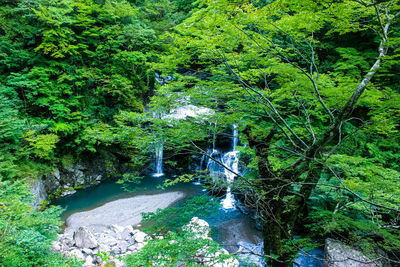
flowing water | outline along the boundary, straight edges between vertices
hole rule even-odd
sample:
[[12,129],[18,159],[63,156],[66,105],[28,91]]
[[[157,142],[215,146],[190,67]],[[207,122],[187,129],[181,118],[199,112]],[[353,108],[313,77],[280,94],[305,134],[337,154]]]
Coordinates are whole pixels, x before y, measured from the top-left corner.
[[[233,124],[232,150],[224,153],[214,147],[207,151],[207,156],[203,155],[196,170],[202,170],[206,168],[212,178],[220,178],[225,179],[227,186],[227,192],[223,199],[220,200],[220,207],[218,213],[208,217],[204,218],[210,225],[212,230],[212,238],[219,243],[230,252],[236,252],[239,242],[254,244],[261,242],[261,233],[256,229],[256,225],[254,220],[243,214],[236,207],[236,201],[234,196],[231,191],[231,186],[234,182],[236,176],[239,172],[238,165],[238,161],[239,151],[235,150],[239,143],[237,126]],[[93,187],[79,191],[72,195],[60,199],[51,204],[62,206],[65,210],[62,215],[62,219],[65,220],[74,213],[93,209],[114,200],[142,195],[152,195],[167,192],[180,191],[185,193],[185,198],[176,202],[172,205],[179,205],[189,198],[201,195],[208,194],[208,191],[202,187],[200,178],[192,183],[180,183],[160,190],[165,178],[171,178],[163,174],[163,149],[162,142],[156,149],[155,165],[156,173],[146,177],[138,184],[126,186],[119,184],[114,181],[107,181]],[[312,265],[309,258],[300,256],[297,261],[303,266],[323,266],[318,262]],[[217,161],[222,162],[227,168],[222,167]]]
[[[180,191],[186,194],[185,198],[175,203],[174,205],[179,205],[189,198],[196,196],[208,194],[206,190],[200,185],[193,183],[183,183],[162,189],[156,188],[163,183],[164,178],[158,178],[151,175],[144,178],[140,184],[130,186],[127,192],[122,185],[112,181],[108,181],[93,187],[79,191],[72,195],[59,199],[51,204],[58,205],[66,209],[62,215],[62,219],[65,220],[74,213],[93,209],[114,200],[141,195],[149,195],[167,192]],[[217,214],[204,218],[210,225],[213,230],[213,239],[218,242],[230,251],[235,251],[238,240],[254,243],[259,242],[259,237],[260,233],[255,229],[255,222],[251,219],[244,215],[236,209],[226,209],[221,206]]]
[[156,173],[153,174],[154,177],[160,177],[164,175],[163,170],[163,144],[161,141],[160,144],[156,147],[155,164]]

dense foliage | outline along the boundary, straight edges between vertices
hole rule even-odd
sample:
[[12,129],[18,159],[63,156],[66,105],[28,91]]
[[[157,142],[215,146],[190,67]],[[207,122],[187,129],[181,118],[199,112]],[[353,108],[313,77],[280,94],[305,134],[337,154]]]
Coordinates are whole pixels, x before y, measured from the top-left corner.
[[[200,118],[164,124],[154,121],[148,121],[154,128],[151,134],[166,133],[176,129],[191,127],[196,134],[178,136],[168,155],[198,149],[205,137],[203,133],[226,133],[226,127],[237,124],[241,133],[241,141],[248,146],[241,149],[241,157],[247,171],[235,181],[235,188],[247,196],[248,204],[257,209],[263,220],[265,253],[271,257],[271,263],[280,265],[290,260],[298,248],[292,239],[296,231],[310,231],[311,236],[334,236],[359,247],[364,247],[373,256],[376,246],[383,247],[394,261],[398,261],[399,245],[398,225],[400,200],[398,188],[400,168],[399,131],[400,98],[399,83],[399,1],[337,1],[238,1],[201,1],[202,8],[175,28],[169,35],[173,42],[163,62],[154,66],[164,74],[173,75],[173,79],[157,91],[151,102],[152,112],[162,114],[188,104],[209,108],[213,111]],[[134,130],[129,123],[123,123],[113,130],[118,133],[121,127]],[[169,141],[166,137],[164,146],[168,151]],[[139,116],[132,113],[131,121]],[[201,155],[205,151],[197,150]],[[205,119],[212,123],[204,123]]]
[[[298,248],[293,238],[297,232],[315,238],[335,237],[362,248],[373,258],[378,246],[384,249],[390,261],[399,262],[400,166],[400,1],[346,0],[342,1],[320,0],[241,1],[139,0],[18,0],[1,2],[0,9],[0,195],[0,209],[11,211],[0,218],[1,246],[22,262],[40,265],[56,255],[49,255],[48,245],[55,232],[55,210],[33,211],[28,204],[26,187],[18,180],[44,172],[67,158],[76,158],[98,151],[108,150],[128,158],[136,169],[148,162],[149,154],[162,144],[169,167],[177,168],[176,155],[204,154],[205,144],[217,134],[226,136],[233,123],[238,125],[241,140],[240,163],[246,171],[236,177],[233,189],[245,196],[246,203],[257,211],[263,222],[264,250],[271,264],[290,264]],[[188,104],[207,109],[196,117],[177,119],[166,114]],[[154,246],[170,252],[165,264],[180,261],[179,247],[163,240],[153,240]],[[137,263],[147,264],[158,259],[157,249],[149,249],[129,260],[133,265]],[[20,236],[27,232],[41,240],[36,255],[31,251],[23,252],[31,241]],[[163,75],[165,84],[157,89],[154,71]],[[189,238],[174,231],[165,240]],[[2,256],[1,260],[11,265],[13,258]],[[169,210],[156,215],[162,220]],[[125,175],[127,181],[137,175]],[[194,176],[183,176],[181,180],[187,180]]]
[[61,211],[57,208],[49,208],[42,212],[35,209],[31,206],[30,199],[29,188],[21,182],[9,182],[0,180],[0,249],[2,252],[0,256],[0,266],[62,266],[68,263],[62,258],[61,254],[57,254],[51,251],[51,242],[56,236],[61,223],[58,217]]
[[32,199],[27,184],[50,171],[59,164],[72,161],[77,162],[81,158],[102,150],[125,154],[122,148],[97,145],[85,131],[93,126],[108,122],[121,110],[141,112],[154,87],[154,74],[148,63],[156,61],[164,50],[165,42],[159,35],[183,19],[191,8],[192,1],[180,1],[72,0],[38,0],[0,1],[0,212],[0,266],[61,266],[66,264],[60,256],[51,252],[50,243],[59,229],[59,210],[52,208],[41,211],[34,210],[30,203]]

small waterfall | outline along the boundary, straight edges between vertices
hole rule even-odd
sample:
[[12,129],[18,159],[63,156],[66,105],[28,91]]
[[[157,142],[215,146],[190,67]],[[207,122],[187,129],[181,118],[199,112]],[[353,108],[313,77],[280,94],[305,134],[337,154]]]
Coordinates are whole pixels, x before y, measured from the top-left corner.
[[[208,170],[211,177],[216,179],[224,176],[228,185],[226,195],[224,199],[221,202],[223,209],[227,210],[231,209],[235,209],[235,198],[231,191],[231,186],[235,179],[236,174],[239,173],[238,162],[238,157],[239,151],[236,150],[239,141],[238,136],[238,132],[237,125],[234,123],[233,127],[232,150],[222,155],[220,151],[215,148],[215,138],[213,135],[213,149],[209,149],[207,152],[208,160],[206,166]],[[197,170],[203,170],[203,165],[205,158],[205,154],[201,159],[200,164]],[[226,169],[219,164],[212,159],[222,162]],[[200,177],[196,183],[196,184],[200,184]]]
[[155,161],[156,173],[153,174],[154,177],[159,177],[164,175],[163,170],[163,145],[161,141],[160,143],[155,149]]
[[238,151],[230,151],[232,152],[227,152],[223,157],[223,162],[226,167],[230,169],[230,170],[224,168],[224,173],[226,177],[228,185],[227,192],[225,197],[221,202],[222,207],[225,209],[234,209],[236,200],[235,200],[234,196],[231,192],[231,185],[234,181],[236,174],[234,173],[238,173]]
[[235,123],[233,126],[233,151],[235,151],[236,146],[237,148],[238,142],[238,131],[237,126]]
[[212,149],[207,152],[210,158],[209,158],[207,164],[207,168],[209,171],[210,176],[214,178],[218,178],[222,172],[223,173],[224,173],[223,169],[224,169],[222,166],[213,160],[211,158],[216,159],[214,160],[222,161],[221,157],[221,153],[220,151],[216,149]]
[[[198,171],[201,171],[203,168],[203,166],[206,155],[203,155],[201,158],[199,166],[197,168]],[[198,175],[198,178],[196,182],[193,183],[196,185],[201,185],[201,177],[202,176]]]

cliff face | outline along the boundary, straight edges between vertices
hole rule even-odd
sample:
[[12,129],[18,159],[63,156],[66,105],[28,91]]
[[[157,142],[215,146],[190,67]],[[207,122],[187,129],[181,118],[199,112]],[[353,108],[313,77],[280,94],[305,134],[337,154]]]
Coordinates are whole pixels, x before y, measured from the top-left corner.
[[38,207],[45,201],[75,193],[77,189],[85,188],[98,183],[110,176],[121,171],[122,165],[114,158],[110,159],[100,155],[97,155],[92,157],[83,159],[75,164],[70,164],[66,166],[58,166],[50,173],[41,175],[35,179],[30,180],[32,196],[34,197],[33,206]]

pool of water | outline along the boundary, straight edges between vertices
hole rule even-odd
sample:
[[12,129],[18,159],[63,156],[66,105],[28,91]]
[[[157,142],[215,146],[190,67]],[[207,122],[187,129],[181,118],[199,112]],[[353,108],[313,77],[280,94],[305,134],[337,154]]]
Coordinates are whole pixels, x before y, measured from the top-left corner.
[[[51,204],[62,206],[65,210],[61,216],[64,221],[74,213],[93,209],[115,200],[142,195],[149,195],[168,192],[179,191],[184,192],[186,196],[182,199],[173,205],[180,205],[187,199],[196,196],[209,194],[199,183],[181,183],[162,189],[160,188],[166,177],[159,177],[147,176],[142,180],[140,184],[125,186],[110,180],[89,188],[77,191],[75,194],[56,200]],[[221,204],[217,214],[204,218],[210,225],[212,229],[213,239],[218,242],[231,252],[236,251],[237,247],[235,244],[241,241],[256,243],[260,241],[260,233],[256,229],[254,221],[243,214],[237,208],[224,209]]]

